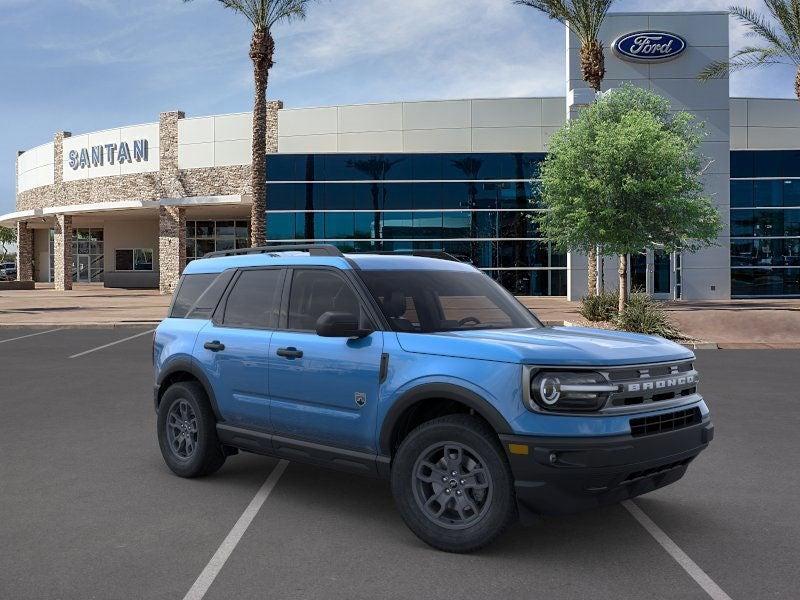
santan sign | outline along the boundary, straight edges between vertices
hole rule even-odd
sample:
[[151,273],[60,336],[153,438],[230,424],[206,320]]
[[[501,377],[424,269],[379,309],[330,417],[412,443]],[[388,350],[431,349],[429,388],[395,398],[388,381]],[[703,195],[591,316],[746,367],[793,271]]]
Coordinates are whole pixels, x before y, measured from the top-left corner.
[[102,166],[106,163],[110,165],[137,162],[147,162],[149,158],[148,145],[148,139],[137,139],[130,143],[123,141],[118,144],[112,143],[73,150],[68,153],[68,164],[74,170]]
[[626,34],[616,39],[613,44],[613,50],[619,57],[629,61],[642,62],[656,62],[674,59],[685,51],[687,44],[683,38],[675,34],[655,31],[647,31]]

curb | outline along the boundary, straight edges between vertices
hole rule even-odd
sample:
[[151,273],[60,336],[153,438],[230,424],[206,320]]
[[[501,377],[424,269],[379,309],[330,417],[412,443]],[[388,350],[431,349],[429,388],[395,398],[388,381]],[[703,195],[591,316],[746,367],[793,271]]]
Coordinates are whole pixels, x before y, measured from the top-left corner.
[[44,323],[40,322],[32,323],[0,323],[0,330],[5,329],[106,329],[121,328],[144,327],[156,327],[161,323],[161,319],[156,321],[106,322],[72,323]]

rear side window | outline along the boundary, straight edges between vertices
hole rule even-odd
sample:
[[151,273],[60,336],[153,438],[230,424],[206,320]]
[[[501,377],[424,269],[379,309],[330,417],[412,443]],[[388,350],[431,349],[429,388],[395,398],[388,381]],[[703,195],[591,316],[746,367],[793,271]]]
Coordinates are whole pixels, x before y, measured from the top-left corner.
[[184,318],[190,309],[198,299],[214,280],[218,277],[219,273],[213,273],[209,274],[189,274],[182,277],[181,282],[174,299],[171,312],[169,317],[176,318]]
[[220,274],[215,279],[200,296],[191,308],[186,316],[189,319],[210,319],[212,315],[235,273],[235,269],[230,269]]
[[225,306],[223,321],[223,325],[229,327],[274,329],[276,325],[280,303],[280,295],[284,272],[280,269],[260,269],[242,271],[228,297]]

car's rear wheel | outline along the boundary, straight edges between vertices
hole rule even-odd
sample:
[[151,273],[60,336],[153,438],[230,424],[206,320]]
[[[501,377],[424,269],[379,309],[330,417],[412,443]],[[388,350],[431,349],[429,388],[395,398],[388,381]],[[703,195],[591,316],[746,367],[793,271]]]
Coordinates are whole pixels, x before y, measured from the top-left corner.
[[397,450],[392,467],[392,490],[401,515],[407,525],[423,541],[438,549],[451,552],[472,552],[495,540],[517,517],[512,475],[506,458],[493,431],[481,419],[468,415],[449,415],[422,424],[408,435]]
[[217,471],[223,464],[226,458],[216,433],[216,422],[204,390],[201,385],[195,382],[180,382],[172,385],[165,391],[159,404],[158,419],[158,438],[162,455],[168,467],[179,476],[191,478],[208,475]]

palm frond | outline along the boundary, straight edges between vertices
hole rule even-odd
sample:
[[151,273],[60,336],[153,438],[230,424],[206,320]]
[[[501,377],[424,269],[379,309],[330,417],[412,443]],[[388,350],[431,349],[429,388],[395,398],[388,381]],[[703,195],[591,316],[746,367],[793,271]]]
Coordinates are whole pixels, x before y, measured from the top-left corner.
[[775,20],[784,31],[791,45],[797,50],[800,39],[800,3],[798,0],[765,0],[765,4],[769,12]]
[[[741,21],[748,29],[747,35],[751,37],[760,37],[775,49],[781,51],[786,57],[790,59],[796,64],[800,64],[800,48],[793,44],[791,40],[772,25],[766,17],[747,7],[739,7],[735,6],[730,8],[730,13]],[[783,24],[779,23],[783,29]],[[773,4],[776,0],[772,0]]]
[[515,4],[532,7],[542,12],[551,18],[565,24],[583,44],[597,40],[601,26],[608,12],[615,0],[514,0]]
[[767,65],[778,64],[790,62],[783,52],[775,48],[749,47],[745,47],[734,53],[728,61],[714,61],[702,70],[698,78],[703,81],[725,77],[732,72]]

